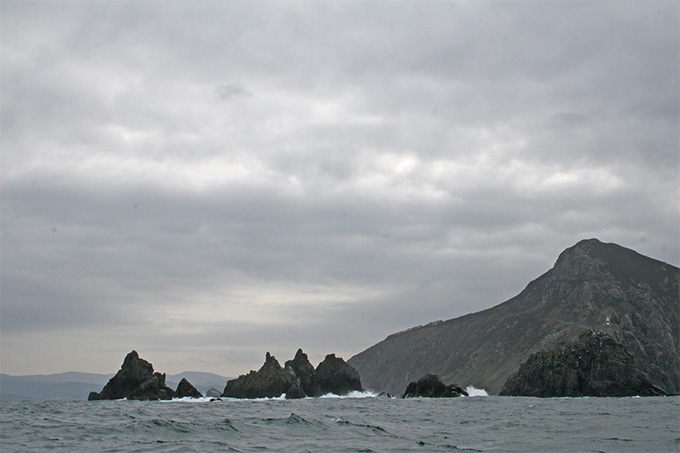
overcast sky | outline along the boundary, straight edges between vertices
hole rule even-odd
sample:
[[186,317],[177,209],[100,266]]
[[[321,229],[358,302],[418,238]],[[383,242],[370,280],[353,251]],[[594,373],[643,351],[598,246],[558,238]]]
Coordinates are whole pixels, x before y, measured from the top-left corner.
[[560,251],[587,237],[614,242],[675,265],[679,263],[679,2],[209,2],[54,2],[1,2],[2,282],[2,372],[12,374],[54,373],[72,370],[113,373],[132,348],[162,372],[209,371],[232,377],[260,367],[268,350],[283,363],[302,347],[315,365],[330,351],[347,359],[396,331],[489,308],[510,298],[553,265]]

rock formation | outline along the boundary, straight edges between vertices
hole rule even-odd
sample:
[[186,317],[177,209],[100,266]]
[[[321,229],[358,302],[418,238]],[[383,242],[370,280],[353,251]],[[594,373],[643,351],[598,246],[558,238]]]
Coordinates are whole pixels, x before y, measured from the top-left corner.
[[278,397],[285,393],[287,398],[300,398],[306,396],[301,385],[300,380],[290,368],[283,369],[276,358],[267,351],[264,365],[257,371],[253,371],[236,379],[228,381],[222,396],[224,397],[253,399],[254,398],[267,398]]
[[[108,382],[100,393],[93,392],[89,394],[88,400],[110,400],[126,398],[132,400],[167,400],[175,397],[175,392],[165,384],[166,375],[154,371],[152,364],[140,358],[137,352],[132,350],[125,358],[120,370]],[[187,380],[185,384],[179,383],[183,389],[188,389],[187,385],[193,388]]]
[[216,398],[220,397],[222,396],[222,392],[217,389],[213,388],[210,388],[206,393],[205,397]]
[[319,390],[315,375],[315,369],[309,361],[308,356],[299,348],[293,359],[285,362],[285,368],[291,369],[299,379],[303,390],[307,396],[319,396]]
[[339,395],[343,395],[355,390],[362,390],[360,376],[358,372],[341,358],[337,358],[334,354],[328,354],[323,361],[316,367],[314,379],[316,383],[317,395],[321,395],[329,393]]
[[179,383],[177,389],[175,393],[177,398],[186,398],[184,397],[200,398],[203,396],[185,377]]
[[283,394],[288,398],[299,398],[320,396],[329,393],[343,395],[355,390],[361,390],[360,374],[343,360],[330,353],[315,370],[309,361],[307,356],[300,348],[293,359],[286,362],[283,368],[277,360],[267,352],[264,365],[257,371],[253,371],[236,379],[228,381],[222,396],[234,398],[254,398],[277,397]]
[[404,392],[401,398],[413,398],[417,397],[430,398],[449,398],[453,397],[468,396],[466,391],[454,384],[450,385],[445,385],[436,375],[428,374],[421,378],[416,382],[409,383]]
[[512,396],[557,397],[606,396],[653,396],[666,395],[663,391],[650,383],[646,375],[637,368],[634,357],[620,344],[604,333],[587,330],[582,333],[577,341],[560,344],[549,350],[544,350],[530,356],[506,382],[500,394]]
[[389,336],[383,341],[353,357],[348,362],[360,373],[363,385],[374,391],[401,392],[408,383],[428,373],[438,374],[444,382],[456,382],[484,389],[490,394],[498,394],[506,381],[532,353],[551,348],[560,342],[575,341],[583,330],[590,329],[604,332],[623,345],[634,357],[638,366],[648,377],[651,383],[669,394],[678,394],[680,388],[680,268],[646,257],[623,247],[591,239],[582,241],[561,253],[553,268],[532,282],[517,296],[504,303],[480,312],[445,321],[440,321]]

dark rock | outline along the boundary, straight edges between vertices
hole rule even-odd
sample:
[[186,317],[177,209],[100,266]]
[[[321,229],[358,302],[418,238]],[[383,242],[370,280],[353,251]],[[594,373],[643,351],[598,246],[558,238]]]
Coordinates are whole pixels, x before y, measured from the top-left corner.
[[468,396],[468,393],[464,390],[456,385],[446,385],[435,375],[431,374],[427,374],[417,381],[409,383],[402,397],[407,398],[423,397],[426,398],[438,398]]
[[165,385],[165,374],[158,373],[154,373],[153,377],[143,383],[127,396],[127,399],[132,400],[167,400],[171,399],[175,396],[175,392]]
[[299,348],[293,360],[290,360],[285,363],[285,368],[291,369],[300,380],[301,387],[305,394],[305,396],[318,396],[319,391],[315,375],[316,373],[314,368],[310,362],[307,355]]
[[222,392],[214,388],[210,388],[206,393],[205,397],[216,398],[222,396]]
[[178,385],[175,396],[178,398],[190,397],[193,398],[201,398],[203,395],[185,378],[183,378]]
[[625,347],[606,334],[590,330],[582,332],[577,341],[560,344],[548,350],[541,351],[530,356],[520,367],[518,372],[509,377],[500,394],[514,396],[557,397],[573,397],[590,396],[603,397],[612,396],[616,397],[627,396],[656,396],[665,395],[664,391],[650,383],[648,378],[637,366],[634,358]]
[[387,392],[382,392],[378,394],[377,397],[378,398],[394,399],[395,397],[391,394]]
[[293,359],[286,362],[285,367],[281,367],[279,362],[267,352],[264,365],[257,371],[253,371],[236,379],[228,381],[224,391],[221,396],[235,398],[254,398],[277,397],[283,394],[288,398],[316,397],[329,393],[344,395],[354,390],[362,390],[359,374],[341,358],[336,358],[334,354],[329,354],[326,358],[315,370],[304,352],[300,348]]
[[300,398],[305,396],[300,380],[290,368],[283,369],[276,358],[267,351],[264,365],[257,371],[252,371],[246,375],[242,375],[235,379],[228,381],[222,396],[233,398],[245,398],[249,399],[258,398],[267,398],[278,397],[285,393],[287,398]]
[[122,367],[113,378],[111,378],[100,393],[92,392],[89,395],[88,400],[109,400],[126,398],[131,399],[169,399],[174,395],[174,391],[165,385],[165,374],[155,373],[152,364],[140,358],[137,352],[133,350],[125,358]]
[[312,396],[317,396],[329,393],[340,395],[345,395],[352,391],[362,391],[361,381],[359,373],[350,365],[345,362],[342,358],[338,358],[333,354],[328,354],[324,360],[318,366],[315,371],[315,380],[318,391]]

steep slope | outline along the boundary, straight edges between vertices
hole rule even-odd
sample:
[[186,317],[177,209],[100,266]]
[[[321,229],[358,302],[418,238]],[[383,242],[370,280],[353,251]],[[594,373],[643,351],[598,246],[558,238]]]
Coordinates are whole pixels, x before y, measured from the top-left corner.
[[444,382],[483,388],[493,394],[499,393],[505,381],[533,353],[550,348],[560,342],[576,340],[582,331],[590,329],[607,333],[632,353],[640,369],[645,372],[652,383],[671,395],[680,392],[680,341],[679,337],[680,307],[680,271],[677,267],[647,257],[615,244],[606,244],[594,239],[582,241],[561,253],[553,268],[529,284],[519,295],[491,309],[395,334],[353,357],[348,362],[359,371],[364,386],[375,391],[402,392],[408,383],[428,373],[438,374]]

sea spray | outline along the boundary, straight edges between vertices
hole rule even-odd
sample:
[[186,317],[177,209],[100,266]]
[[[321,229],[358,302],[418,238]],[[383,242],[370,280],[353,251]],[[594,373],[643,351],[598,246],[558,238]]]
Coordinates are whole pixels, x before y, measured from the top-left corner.
[[471,385],[466,388],[466,392],[467,392],[469,397],[485,397],[489,396],[485,389],[478,389]]

